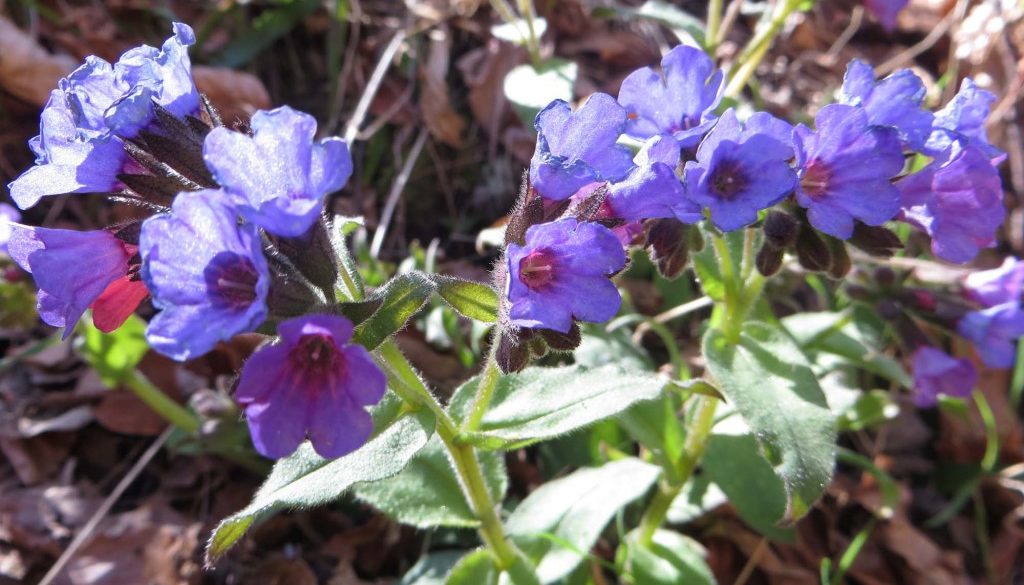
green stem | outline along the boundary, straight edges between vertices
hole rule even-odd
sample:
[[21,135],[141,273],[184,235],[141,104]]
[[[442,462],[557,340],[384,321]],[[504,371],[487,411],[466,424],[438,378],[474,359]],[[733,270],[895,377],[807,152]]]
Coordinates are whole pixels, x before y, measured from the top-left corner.
[[191,412],[171,399],[152,383],[139,371],[134,370],[121,382],[144,403],[176,427],[189,434],[194,434],[199,430],[200,424],[199,419]]
[[496,326],[492,336],[491,345],[486,363],[484,367],[468,417],[463,423],[462,428],[464,432],[473,432],[478,430],[491,401],[501,375],[497,362],[497,351],[499,343],[500,328]]
[[394,342],[390,340],[380,346],[377,352],[394,391],[409,404],[429,408],[437,419],[436,432],[450,454],[456,473],[460,479],[464,494],[480,524],[479,531],[481,538],[491,552],[500,568],[504,570],[512,566],[517,557],[516,551],[507,538],[497,512],[497,505],[491,497],[473,446],[458,443],[459,429],[449,415],[441,406]]
[[708,5],[706,34],[705,35],[705,45],[709,54],[713,56],[717,46],[717,39],[722,17],[723,7],[723,0],[709,0]]
[[660,485],[657,493],[641,519],[639,543],[643,546],[651,546],[655,533],[664,522],[669,508],[693,473],[706,448],[708,438],[714,425],[714,415],[719,399],[706,396],[697,396],[696,410],[692,424],[686,435],[682,454],[676,464],[675,482]]
[[712,235],[713,244],[717,254],[724,287],[724,305],[725,311],[721,328],[727,340],[733,344],[738,343],[744,315],[740,310],[742,290],[742,286],[736,264],[733,260],[726,237],[716,234]]
[[779,0],[774,11],[771,21],[754,36],[745,48],[730,73],[729,80],[724,96],[733,98],[737,97],[745,87],[768,51],[775,38],[782,29],[788,16],[797,9],[804,0]]

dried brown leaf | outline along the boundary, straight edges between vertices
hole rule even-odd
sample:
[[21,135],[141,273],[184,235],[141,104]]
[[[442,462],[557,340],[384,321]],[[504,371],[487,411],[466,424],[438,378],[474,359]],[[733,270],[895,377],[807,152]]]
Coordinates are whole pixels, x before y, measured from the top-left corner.
[[465,120],[452,108],[446,79],[448,72],[451,47],[451,39],[446,27],[435,29],[430,33],[427,59],[419,72],[422,85],[420,100],[424,121],[432,136],[437,140],[453,147],[459,147],[462,143],[462,133],[465,127]]
[[71,71],[77,63],[74,59],[66,55],[55,55],[50,53],[36,42],[34,38],[20,29],[8,19],[0,16],[0,88],[21,99],[41,107],[48,101],[51,90],[55,88],[59,79]]

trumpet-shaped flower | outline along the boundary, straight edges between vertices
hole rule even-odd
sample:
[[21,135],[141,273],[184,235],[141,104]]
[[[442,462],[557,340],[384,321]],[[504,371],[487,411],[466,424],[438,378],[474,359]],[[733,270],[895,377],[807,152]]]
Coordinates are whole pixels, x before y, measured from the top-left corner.
[[568,218],[549,223],[534,225],[527,229],[524,246],[510,244],[507,249],[508,279],[505,292],[508,304],[508,315],[512,324],[523,328],[544,328],[568,334],[574,320],[601,322],[611,318],[618,311],[621,301],[617,288],[608,278],[623,268],[627,259],[622,245],[614,233],[601,225]]
[[590,183],[604,181],[617,181],[625,177],[633,166],[630,149],[615,143],[625,128],[626,113],[610,95],[597,93],[593,95],[576,111],[572,111],[569,104],[561,100],[554,100],[537,115],[535,124],[538,134],[536,149],[531,162],[529,175],[532,187],[543,197],[550,200],[565,200]]
[[870,126],[866,112],[861,108],[838,104],[823,107],[816,117],[816,131],[801,125],[797,126],[793,133],[798,180],[796,195],[798,203],[808,210],[808,219],[816,229],[840,239],[849,239],[853,233],[855,219],[871,226],[878,226],[893,218],[900,209],[900,193],[890,182],[903,169],[904,161],[897,132],[887,128]]
[[269,458],[279,458],[289,455],[308,437],[316,453],[327,459],[340,457],[357,449],[369,439],[373,429],[372,419],[364,408],[378,403],[386,391],[386,377],[364,347],[349,343],[353,330],[352,322],[341,316],[309,315],[283,321],[278,328],[281,342],[258,349],[243,366],[235,399],[243,405],[256,449]]
[[690,148],[696,145],[715,123],[714,111],[720,101],[723,88],[724,72],[715,69],[710,57],[700,49],[680,44],[662,58],[660,73],[649,67],[634,71],[622,83],[617,101],[629,112],[625,130],[628,135],[640,139],[646,139],[659,134],[672,136],[681,148]]
[[968,313],[958,323],[957,330],[965,338],[973,343],[984,363],[993,368],[1011,368],[1015,360],[1015,344],[1024,334],[1024,314],[1019,303],[1015,301]]
[[922,80],[909,69],[901,69],[881,80],[876,80],[871,66],[859,60],[854,60],[849,63],[838,98],[839,103],[861,107],[867,112],[869,124],[888,127],[896,129],[904,146],[911,150],[921,150],[932,131],[933,114],[922,107],[927,91]]
[[210,132],[204,143],[204,158],[218,183],[229,193],[244,218],[276,235],[288,237],[300,236],[310,229],[320,216],[325,196],[343,186],[351,175],[352,163],[347,145],[342,139],[333,137],[314,142],[317,126],[313,117],[286,107],[257,112],[251,120],[252,137],[221,127]]
[[969,360],[955,358],[934,347],[924,346],[915,351],[912,357],[912,365],[914,384],[913,395],[917,407],[927,408],[936,406],[939,395],[955,397],[968,397],[977,383],[977,373]]
[[185,360],[209,352],[219,341],[228,339],[239,333],[254,330],[267,315],[266,299],[269,288],[270,276],[255,225],[238,223],[236,210],[222,191],[204,190],[179,194],[173,203],[172,212],[150,218],[143,224],[139,248],[142,258],[142,276],[153,296],[155,306],[162,310],[151,321],[147,330],[147,338],[153,348],[174,359]]
[[994,269],[972,272],[964,280],[964,286],[967,297],[984,306],[989,307],[1010,302],[1020,303],[1022,291],[1024,291],[1024,262],[1016,258],[1006,258],[1001,266]]
[[901,199],[901,218],[926,232],[932,239],[931,247],[934,254],[950,262],[965,263],[973,259],[980,249],[994,244],[996,231],[1002,223],[1006,214],[1000,176],[987,156],[980,150],[970,145],[963,147],[955,143],[943,158],[937,159],[923,169],[900,180],[897,184]]
[[755,114],[745,129],[731,109],[726,111],[698,148],[696,159],[685,164],[686,196],[696,204],[710,209],[712,222],[722,231],[731,231],[756,222],[759,211],[777,204],[795,188],[796,176],[788,161],[793,157],[793,150],[789,143],[788,125],[764,113]]
[[985,126],[992,103],[996,100],[996,96],[990,92],[979,88],[971,78],[965,78],[962,83],[960,90],[946,106],[935,115],[932,131],[926,145],[926,151],[934,156],[940,156],[951,148],[955,142],[975,147],[990,159],[999,159],[1005,154],[989,142]]
[[898,13],[905,8],[910,0],[864,0],[865,7],[879,22],[886,30],[891,32],[896,28]]

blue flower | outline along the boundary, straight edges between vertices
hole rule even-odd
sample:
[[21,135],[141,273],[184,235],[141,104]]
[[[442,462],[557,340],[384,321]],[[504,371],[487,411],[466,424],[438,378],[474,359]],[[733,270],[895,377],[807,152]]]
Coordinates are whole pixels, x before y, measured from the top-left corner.
[[988,270],[975,271],[969,274],[964,280],[964,286],[967,297],[985,307],[989,307],[1010,302],[1020,303],[1022,291],[1024,291],[1024,262],[1016,258],[1006,258],[1000,267]]
[[628,148],[615,144],[625,128],[626,113],[610,95],[597,93],[591,96],[576,112],[563,100],[555,100],[537,114],[535,124],[538,134],[536,149],[530,165],[530,181],[533,188],[543,197],[550,200],[564,200],[588,184],[600,181],[616,181],[624,178],[633,166],[631,153]]
[[695,146],[715,123],[714,111],[720,101],[723,88],[724,72],[715,69],[710,57],[700,49],[681,45],[671,50],[661,61],[662,73],[646,67],[633,72],[621,84],[618,100],[628,113],[627,135],[640,139],[646,139],[659,134],[673,136],[681,149]]
[[364,347],[349,343],[353,330],[352,322],[341,316],[311,315],[286,320],[277,327],[281,342],[260,348],[244,363],[235,397],[244,407],[254,445],[261,454],[274,459],[288,456],[308,437],[315,451],[324,458],[337,458],[356,450],[368,440],[373,430],[372,420],[364,407],[378,403],[386,391],[386,377]]
[[933,114],[922,107],[927,91],[921,79],[909,69],[902,69],[877,82],[870,65],[855,59],[849,63],[837,101],[846,105],[862,107],[867,112],[869,124],[894,128],[899,132],[901,141],[909,150],[920,151],[932,132]]
[[973,259],[981,248],[994,245],[996,232],[1006,217],[1001,180],[987,155],[974,146],[954,144],[947,153],[921,170],[900,180],[897,184],[901,199],[901,218],[926,232],[932,238],[931,249],[935,255],[950,262],[965,263]]
[[1019,302],[1009,302],[978,311],[973,311],[964,316],[958,324],[957,329],[962,336],[972,342],[983,362],[991,368],[1011,368],[1015,360],[1015,344],[1024,334],[1024,313],[1021,309]]
[[239,224],[236,211],[224,193],[217,190],[203,190],[178,194],[174,202],[171,212],[150,218],[143,224],[139,248],[142,258],[142,277],[153,296],[155,306],[162,310],[151,321],[147,330],[147,338],[154,349],[177,360],[186,360],[209,352],[220,340],[226,340],[239,333],[254,330],[267,316],[266,300],[270,281],[269,270],[261,249],[260,237],[252,224]]
[[731,231],[756,222],[760,211],[778,203],[792,191],[797,178],[788,161],[793,157],[787,124],[765,113],[755,114],[744,129],[731,108],[723,114],[715,127],[700,144],[695,161],[686,162],[685,173],[687,197],[700,206],[710,208],[711,220],[720,230]]
[[914,381],[913,391],[915,403],[918,407],[927,408],[934,407],[937,403],[939,395],[958,397],[969,397],[978,381],[977,373],[969,360],[955,358],[934,347],[924,346],[915,351],[912,357],[912,366]]
[[568,334],[574,320],[602,322],[614,316],[622,302],[619,293],[609,277],[623,268],[626,261],[625,251],[615,234],[601,225],[568,218],[549,223],[531,226],[526,233],[524,246],[510,244],[506,252],[508,275],[506,291],[510,324],[526,328],[544,328]]
[[319,219],[326,195],[341,188],[347,181],[352,171],[352,162],[347,145],[342,139],[333,137],[314,142],[317,126],[313,117],[285,106],[274,110],[257,112],[250,123],[254,134],[250,137],[220,126],[209,133],[204,144],[204,158],[218,183],[229,193],[244,218],[276,235],[294,238],[303,234]]
[[1000,159],[1005,153],[992,145],[988,140],[985,124],[991,105],[996,99],[995,95],[978,87],[971,78],[965,78],[962,83],[960,90],[948,104],[935,115],[932,132],[927,141],[926,152],[934,156],[940,156],[951,148],[955,142],[972,146],[978,149],[990,159]]
[[[83,313],[105,295],[124,301],[116,306],[107,302],[102,310],[93,315],[98,325],[107,332],[115,329],[128,317],[146,295],[143,285],[128,277],[130,260],[135,253],[135,248],[124,243],[111,233],[103,230],[81,232],[72,230],[52,229],[11,224],[13,229],[7,245],[9,255],[23,269],[32,274],[38,287],[37,304],[39,315],[44,322],[55,327],[66,327],[64,338],[68,337]],[[124,305],[134,299],[130,307]]]
[[797,202],[808,211],[808,218],[813,227],[825,233],[844,240],[852,236],[855,219],[872,226],[882,225],[896,215],[900,207],[900,193],[890,182],[903,169],[904,161],[897,132],[887,128],[870,126],[866,112],[860,108],[838,104],[823,107],[816,117],[816,131],[799,124],[793,132],[798,179]]
[[896,28],[898,13],[905,8],[910,0],[864,0],[865,6],[869,12],[873,14],[886,30],[891,32]]

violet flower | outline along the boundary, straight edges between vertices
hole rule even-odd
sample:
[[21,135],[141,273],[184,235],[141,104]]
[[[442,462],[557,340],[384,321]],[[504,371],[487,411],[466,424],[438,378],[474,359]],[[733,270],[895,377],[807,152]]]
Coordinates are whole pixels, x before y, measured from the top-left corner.
[[1024,291],[1024,262],[1016,258],[1006,258],[1000,267],[992,269],[972,272],[964,280],[965,295],[972,300],[986,307],[1012,302],[1020,303],[1022,291]]
[[1021,309],[1019,302],[1015,301],[968,313],[958,323],[957,330],[962,336],[973,343],[982,361],[989,367],[1003,369],[1012,367],[1015,360],[1015,344],[1024,334],[1024,313]]
[[897,133],[889,128],[870,126],[864,109],[832,103],[817,113],[815,132],[800,124],[793,132],[798,179],[796,197],[799,204],[808,210],[808,219],[816,229],[840,239],[849,239],[853,233],[855,219],[873,227],[881,225],[895,216],[900,208],[900,193],[890,182],[903,169],[904,161]]
[[84,232],[12,224],[13,231],[7,243],[8,253],[21,268],[32,274],[38,287],[37,300],[38,313],[44,322],[55,327],[65,327],[64,338],[68,337],[85,310],[102,298],[107,298],[94,312],[94,321],[97,327],[108,332],[117,328],[134,310],[146,295],[144,286],[136,279],[129,276],[129,262],[135,254],[135,247],[125,244],[110,232],[101,230]]
[[936,348],[924,345],[913,353],[912,366],[914,381],[913,395],[915,403],[918,407],[925,408],[933,407],[937,404],[939,395],[943,395],[962,398],[970,396],[978,380],[977,372],[969,360],[955,358]]
[[879,22],[887,31],[891,32],[896,28],[898,13],[905,8],[910,0],[864,0],[864,4],[866,8]]
[[958,143],[953,145],[943,158],[937,159],[921,170],[902,179],[897,184],[901,199],[901,219],[926,232],[932,238],[931,249],[935,255],[950,262],[965,263],[973,259],[981,248],[994,245],[996,232],[1006,216],[1001,180],[997,171],[983,152],[974,146],[961,147]]
[[505,293],[508,303],[508,313],[511,324],[526,328],[544,328],[568,334],[574,320],[602,322],[614,316],[622,302],[618,290],[608,278],[625,266],[626,257],[622,244],[610,230],[596,223],[579,222],[571,217],[550,223],[534,225],[527,230],[524,245],[509,244],[506,252],[508,277]]
[[958,92],[943,109],[935,114],[933,128],[926,145],[926,152],[934,156],[940,156],[951,148],[955,142],[972,146],[978,149],[990,159],[1001,159],[1005,153],[991,144],[988,140],[985,124],[992,104],[997,98],[994,94],[978,87],[971,78],[965,78]]
[[340,457],[357,449],[372,435],[373,423],[365,407],[378,403],[386,391],[386,377],[364,347],[349,343],[353,330],[352,322],[341,316],[309,315],[286,320],[278,326],[281,342],[258,349],[244,364],[235,398],[244,407],[255,448],[263,455],[276,459],[289,455],[308,437],[315,451],[326,459]]
[[894,128],[899,132],[901,141],[910,150],[920,151],[932,132],[933,114],[922,107],[927,91],[921,79],[909,69],[901,69],[877,82],[873,70],[870,65],[858,60],[853,60],[848,65],[843,84],[838,96],[838,103],[862,107],[867,112],[869,124]]
[[696,145],[715,123],[714,111],[720,101],[723,89],[724,71],[715,69],[710,57],[698,48],[681,45],[674,48],[661,59],[661,73],[649,67],[645,67],[631,73],[621,84],[618,100],[629,114],[625,130],[628,135],[641,140],[660,134],[672,136],[681,148],[690,148]]
[[251,224],[238,224],[236,211],[224,193],[218,190],[204,190],[178,194],[170,213],[152,217],[143,224],[139,248],[142,258],[142,276],[153,296],[155,306],[162,310],[151,321],[147,330],[147,338],[153,348],[174,359],[183,361],[210,351],[219,341],[229,339],[239,333],[254,330],[267,316],[266,304],[270,277],[257,229]]
[[[686,196],[700,206],[710,208],[712,221],[721,231],[731,231],[756,222],[760,211],[776,204],[786,197],[794,188],[797,177],[788,162],[793,156],[793,150],[789,143],[789,125],[765,113],[755,114],[746,128],[742,126],[731,108],[723,114],[714,128],[700,144],[694,161],[687,162],[685,168]],[[761,132],[760,128],[768,128],[770,132]],[[785,142],[775,138],[773,134],[782,138]]]
[[606,181],[617,181],[625,177],[633,166],[630,149],[616,143],[625,126],[626,112],[610,95],[598,93],[593,95],[574,112],[565,101],[555,100],[538,113],[535,124],[538,133],[536,149],[531,162],[529,174],[532,187],[543,197],[550,200],[565,200],[590,183]]
[[285,107],[257,112],[251,119],[252,137],[222,127],[216,128],[209,133],[204,144],[204,159],[217,181],[232,198],[244,218],[276,235],[288,237],[302,236],[319,219],[326,195],[339,189],[346,183],[352,171],[352,162],[347,145],[341,138],[333,137],[314,142],[317,126],[313,116]]

